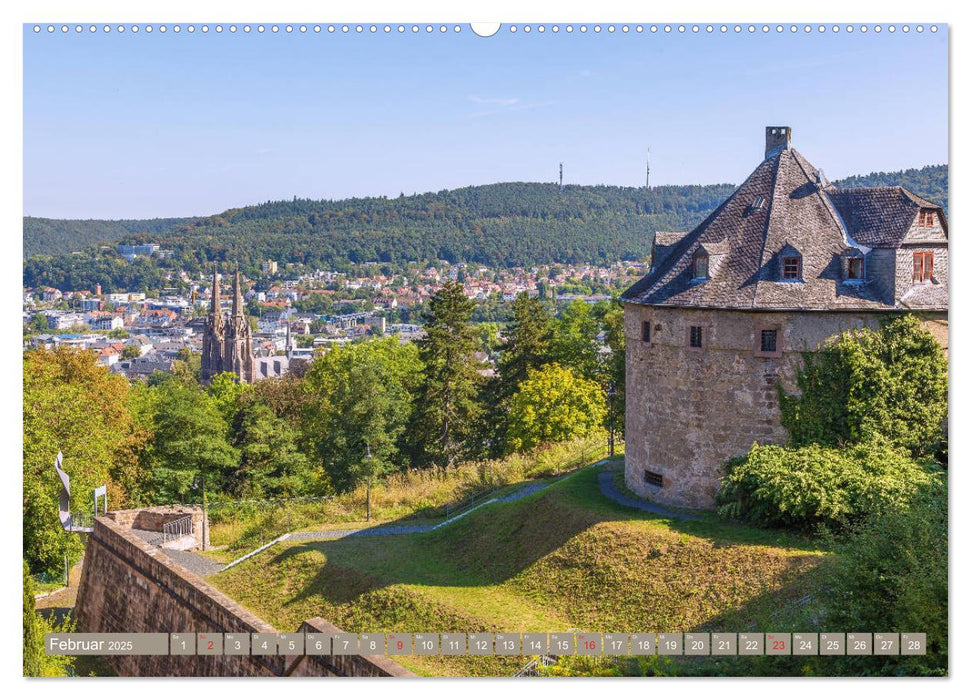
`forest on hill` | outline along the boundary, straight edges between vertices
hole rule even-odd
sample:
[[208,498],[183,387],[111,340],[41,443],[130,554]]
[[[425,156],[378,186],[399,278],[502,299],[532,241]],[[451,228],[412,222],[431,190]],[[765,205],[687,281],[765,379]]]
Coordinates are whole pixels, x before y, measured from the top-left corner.
[[140,234],[157,235],[190,220],[186,218],[172,218],[140,220],[55,219],[32,217],[24,217],[24,259],[41,254],[51,255],[72,253],[91,246],[110,244],[126,237]]
[[899,185],[925,198],[942,206],[946,215],[948,211],[948,165],[931,165],[923,167],[891,172],[873,172],[867,175],[855,175],[833,182],[836,186],[845,188],[858,187],[873,187]]
[[[208,217],[138,221],[85,221],[24,218],[24,285],[76,289],[93,288],[97,282],[107,291],[166,287],[166,271],[181,268],[194,275],[214,260],[238,264],[248,276],[258,276],[260,263],[269,259],[320,269],[346,270],[354,264],[373,261],[390,264],[434,259],[507,267],[560,263],[606,263],[626,259],[643,259],[648,253],[656,230],[687,230],[695,226],[736,188],[731,184],[627,188],[612,186],[567,186],[562,189],[551,183],[503,183],[392,198],[379,197],[332,200],[292,199],[233,209]],[[921,169],[856,176],[836,183],[843,186],[900,184],[947,207],[947,166],[928,166]],[[98,247],[123,242],[154,242],[174,252],[167,260],[139,259],[127,264],[113,248]]]

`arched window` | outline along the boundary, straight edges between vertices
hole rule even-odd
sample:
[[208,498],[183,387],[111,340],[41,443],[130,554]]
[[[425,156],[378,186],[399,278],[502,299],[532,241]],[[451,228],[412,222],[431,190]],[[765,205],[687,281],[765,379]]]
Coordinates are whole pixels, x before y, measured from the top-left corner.
[[709,275],[709,255],[703,251],[698,251],[694,254],[692,269],[692,275],[693,279],[707,279]]

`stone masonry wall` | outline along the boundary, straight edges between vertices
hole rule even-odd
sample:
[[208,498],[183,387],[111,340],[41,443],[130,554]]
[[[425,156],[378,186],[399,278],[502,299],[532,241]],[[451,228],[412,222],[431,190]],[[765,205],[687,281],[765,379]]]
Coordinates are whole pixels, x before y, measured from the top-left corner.
[[[651,307],[625,304],[625,329],[627,344],[626,470],[625,481],[632,491],[651,500],[674,506],[712,508],[719,485],[720,468],[728,459],[746,453],[754,443],[784,443],[788,437],[780,422],[777,387],[780,383],[787,392],[795,392],[795,376],[802,363],[802,352],[816,349],[824,340],[846,329],[879,326],[879,314],[823,312],[817,313],[753,312]],[[758,330],[766,326],[779,328],[779,357],[757,357],[754,350]],[[692,324],[704,327],[705,347],[699,351],[688,348],[687,335]],[[645,469],[662,475],[663,487],[654,486],[645,481]],[[946,314],[927,314],[929,321],[940,329],[942,321],[946,334]],[[651,343],[642,341],[642,322],[651,322]]]
[[135,529],[161,533],[165,524],[178,520],[188,515],[192,515],[193,535],[201,549],[209,546],[209,531],[207,519],[201,507],[195,506],[172,505],[113,511],[105,515],[125,529]]
[[[184,569],[166,556],[163,551],[145,543],[108,515],[95,519],[94,530],[86,544],[85,559],[75,610],[77,632],[277,632],[274,628],[194,574]],[[338,675],[412,675],[386,657],[296,657],[247,655],[243,656],[111,656],[105,658],[120,676],[229,676]],[[120,521],[137,522],[127,514],[115,514]],[[306,624],[326,625],[325,621],[311,621]]]

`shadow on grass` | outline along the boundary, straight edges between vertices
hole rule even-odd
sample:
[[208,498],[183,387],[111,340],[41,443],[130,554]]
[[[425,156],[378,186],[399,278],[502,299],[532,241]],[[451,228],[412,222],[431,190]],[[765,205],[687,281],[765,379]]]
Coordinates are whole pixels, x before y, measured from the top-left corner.
[[[328,541],[288,542],[283,550],[272,550],[259,558],[261,567],[269,568],[297,566],[300,558],[313,551],[322,554],[325,562],[287,599],[290,604],[318,596],[335,605],[350,602],[374,590],[397,584],[438,587],[477,587],[502,585],[585,531],[601,523],[651,523],[672,532],[708,540],[717,548],[744,545],[815,549],[809,540],[782,533],[727,523],[708,513],[695,520],[678,520],[659,516],[615,503],[600,492],[597,480],[601,467],[591,465],[548,488],[512,502],[489,504],[438,530],[414,534],[368,534],[408,523],[407,519],[375,526],[361,534]],[[772,593],[770,606],[777,606],[778,596]]]

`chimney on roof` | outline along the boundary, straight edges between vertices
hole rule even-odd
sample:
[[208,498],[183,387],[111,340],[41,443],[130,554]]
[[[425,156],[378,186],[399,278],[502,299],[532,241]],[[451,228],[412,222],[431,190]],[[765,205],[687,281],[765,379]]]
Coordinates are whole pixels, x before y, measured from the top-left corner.
[[787,126],[767,126],[765,130],[765,157],[768,158],[770,153],[780,148],[787,149],[790,147],[791,139],[791,127]]

